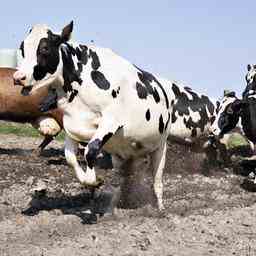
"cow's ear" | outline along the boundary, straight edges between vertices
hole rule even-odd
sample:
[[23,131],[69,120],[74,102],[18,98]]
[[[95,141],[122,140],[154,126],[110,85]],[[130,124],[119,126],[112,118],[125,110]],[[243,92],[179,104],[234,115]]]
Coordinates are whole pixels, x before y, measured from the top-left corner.
[[252,65],[248,64],[247,66],[247,70],[248,72],[252,69]]
[[61,38],[63,42],[67,42],[71,37],[71,36],[73,29],[73,21],[71,21],[68,25],[64,27],[61,34]]
[[53,34],[49,29],[48,33],[48,37],[50,41],[57,45],[60,45],[61,43],[61,37],[59,35]]

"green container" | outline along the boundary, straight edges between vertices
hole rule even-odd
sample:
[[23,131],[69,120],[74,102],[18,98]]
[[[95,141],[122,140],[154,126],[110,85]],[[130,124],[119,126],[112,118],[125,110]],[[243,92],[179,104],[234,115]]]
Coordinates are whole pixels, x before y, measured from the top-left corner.
[[15,49],[0,49],[0,67],[11,68],[16,68],[18,63],[18,51]]

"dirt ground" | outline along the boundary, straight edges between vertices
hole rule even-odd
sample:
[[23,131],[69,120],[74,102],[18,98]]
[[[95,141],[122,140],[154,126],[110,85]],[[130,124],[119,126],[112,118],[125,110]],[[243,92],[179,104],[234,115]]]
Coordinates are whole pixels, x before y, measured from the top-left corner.
[[[118,209],[114,217],[98,217],[97,223],[89,224],[85,214],[90,204],[89,191],[81,187],[75,178],[71,170],[66,164],[62,148],[62,143],[53,142],[40,158],[32,153],[41,140],[10,135],[0,135],[0,256],[16,256],[20,255],[29,256],[58,256],[82,255],[91,256],[125,256],[148,255],[164,256],[185,255],[240,255],[251,256],[256,255],[256,194],[243,188],[243,177],[233,174],[232,170],[228,168],[206,170],[202,165],[203,155],[190,152],[189,148],[182,146],[171,146],[168,151],[167,165],[164,177],[164,202],[166,210],[160,213],[149,203],[154,201],[151,187],[152,183],[150,171],[127,175],[127,186],[122,190]],[[96,193],[94,202],[99,213],[103,212],[106,207],[118,190],[122,178],[118,172],[110,169],[105,170],[99,169],[98,172],[105,177],[105,185]]]

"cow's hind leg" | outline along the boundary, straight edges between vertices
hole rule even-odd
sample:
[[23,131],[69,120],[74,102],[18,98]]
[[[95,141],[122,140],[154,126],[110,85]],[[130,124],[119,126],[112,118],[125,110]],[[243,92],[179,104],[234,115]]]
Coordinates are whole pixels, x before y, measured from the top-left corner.
[[151,154],[151,158],[153,171],[153,184],[154,190],[157,200],[158,208],[159,210],[163,210],[164,209],[163,200],[163,180],[162,182],[163,171],[165,166],[166,154],[166,150],[167,146],[166,141],[160,148]]
[[40,145],[35,149],[34,149],[32,153],[34,154],[32,155],[40,156],[42,153],[45,147],[54,139],[53,136],[46,135]]
[[47,145],[51,142],[53,141],[53,137],[54,136],[46,135],[44,139],[41,144],[40,144],[38,148],[40,151],[41,153]]

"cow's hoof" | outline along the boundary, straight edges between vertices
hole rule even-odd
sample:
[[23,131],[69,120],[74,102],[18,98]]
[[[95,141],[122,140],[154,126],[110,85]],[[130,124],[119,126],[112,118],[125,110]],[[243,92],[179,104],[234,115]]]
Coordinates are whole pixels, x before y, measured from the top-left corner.
[[85,224],[97,224],[97,215],[95,213],[91,212],[83,212],[79,214],[81,215],[80,216],[82,219],[82,223]]
[[87,184],[83,184],[84,187],[88,189],[96,188],[100,188],[104,183],[104,181],[103,177],[99,176],[97,176],[96,181],[95,183]]

